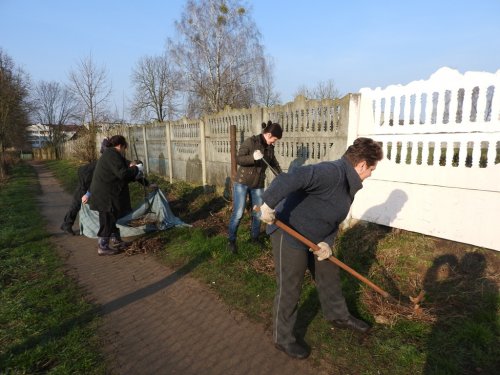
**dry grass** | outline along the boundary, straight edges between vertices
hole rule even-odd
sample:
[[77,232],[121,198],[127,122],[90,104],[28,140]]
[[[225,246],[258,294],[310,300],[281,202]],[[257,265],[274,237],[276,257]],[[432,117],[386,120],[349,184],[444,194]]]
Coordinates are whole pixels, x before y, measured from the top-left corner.
[[155,254],[163,250],[165,245],[164,240],[160,237],[153,236],[153,237],[143,236],[134,240],[129,247],[125,250],[125,254],[129,256],[141,254]]

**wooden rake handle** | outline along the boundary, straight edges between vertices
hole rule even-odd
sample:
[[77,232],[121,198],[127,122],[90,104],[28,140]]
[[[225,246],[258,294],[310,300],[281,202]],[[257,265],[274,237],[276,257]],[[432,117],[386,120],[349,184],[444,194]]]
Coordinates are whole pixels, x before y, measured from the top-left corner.
[[[327,259],[335,264],[359,280],[367,285],[381,295],[386,298],[390,298],[389,292],[388,293],[372,282],[344,263],[335,257],[331,256]],[[309,247],[315,251],[320,250],[319,246],[303,236],[299,233],[282,222],[276,218],[275,224],[280,228],[290,235]]]

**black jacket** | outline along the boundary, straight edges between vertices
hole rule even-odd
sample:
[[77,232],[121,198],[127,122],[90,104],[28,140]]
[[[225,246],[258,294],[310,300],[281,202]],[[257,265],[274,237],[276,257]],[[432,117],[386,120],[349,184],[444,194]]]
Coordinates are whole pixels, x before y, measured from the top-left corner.
[[78,177],[79,181],[78,190],[78,194],[80,198],[88,191],[89,191],[92,180],[93,175],[97,162],[97,160],[82,166],[78,168]]
[[92,179],[90,190],[91,195],[89,204],[92,210],[103,212],[114,212],[117,218],[121,217],[131,211],[130,195],[128,185],[128,183],[134,181],[138,171],[137,166],[129,167],[129,162],[114,148],[107,148],[97,162]]
[[239,167],[236,176],[235,182],[245,185],[251,188],[264,188],[265,172],[267,168],[267,164],[261,160],[256,161],[253,157],[254,150],[260,150],[263,154],[265,159],[277,173],[281,173],[282,171],[279,164],[274,155],[274,146],[266,143],[262,134],[247,138],[241,145],[236,158],[237,163]]

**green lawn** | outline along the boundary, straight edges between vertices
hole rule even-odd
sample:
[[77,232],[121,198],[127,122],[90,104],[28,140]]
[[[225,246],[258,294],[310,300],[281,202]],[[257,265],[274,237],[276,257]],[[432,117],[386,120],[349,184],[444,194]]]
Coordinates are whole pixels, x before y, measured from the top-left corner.
[[[371,224],[356,226],[341,233],[336,246],[336,256],[402,301],[398,303],[387,302],[352,277],[342,272],[343,287],[351,313],[372,323],[374,327],[369,338],[362,338],[351,332],[332,330],[323,318],[317,294],[311,277],[307,273],[299,309],[299,317],[296,331],[312,348],[310,363],[334,374],[497,374],[500,367],[499,312],[500,256],[498,252],[375,225]],[[248,214],[243,221],[239,233],[239,254],[233,257],[226,248],[226,233],[231,205],[223,199],[221,194],[179,181],[172,184],[151,176],[168,196],[173,212],[185,221],[193,224],[193,228],[177,228],[147,237],[164,244],[155,254],[158,260],[195,277],[218,293],[227,304],[244,313],[254,321],[270,326],[272,303],[275,287],[270,243],[267,237],[263,248],[249,243]],[[65,160],[48,164],[71,189],[73,174],[67,172],[76,165]],[[414,309],[408,299],[423,290],[427,293],[419,309]],[[142,187],[138,184],[131,184],[132,201],[136,204],[143,200]]]
[[102,374],[106,373],[98,348],[98,341],[96,333],[98,319],[94,307],[85,301],[83,294],[74,281],[65,275],[62,262],[50,241],[35,199],[40,193],[36,175],[32,167],[21,163],[14,167],[10,179],[0,185],[0,374]]

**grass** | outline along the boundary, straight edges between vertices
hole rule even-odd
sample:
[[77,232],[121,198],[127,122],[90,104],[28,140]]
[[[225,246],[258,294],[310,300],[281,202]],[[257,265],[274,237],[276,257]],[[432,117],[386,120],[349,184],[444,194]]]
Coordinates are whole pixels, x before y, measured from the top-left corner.
[[11,178],[0,186],[0,270],[0,374],[105,374],[105,369],[97,349],[98,345],[96,333],[97,319],[93,306],[84,301],[82,292],[74,282],[64,274],[62,262],[50,241],[37,205],[36,198],[40,193],[34,169],[25,164],[18,164],[13,168]]
[[[332,330],[323,317],[317,293],[310,275],[306,275],[298,311],[299,317],[295,333],[313,348],[310,363],[331,374],[496,374],[500,364],[499,327],[499,314],[500,256],[497,252],[404,231],[397,231],[371,224],[360,224],[340,233],[336,247],[336,255],[347,264],[368,277],[394,296],[401,298],[401,305],[382,301],[376,294],[342,271],[343,290],[351,313],[375,324],[372,334],[366,340],[348,331]],[[152,180],[167,194],[173,212],[186,222],[193,224],[193,228],[178,228],[152,235],[155,240],[161,239],[163,245],[156,255],[159,261],[193,276],[215,291],[228,305],[269,328],[275,286],[270,241],[265,237],[263,249],[250,243],[248,214],[244,218],[238,236],[239,256],[232,256],[226,248],[226,233],[231,206],[218,193],[182,182],[170,184],[153,176]],[[71,162],[50,162],[52,170],[65,170],[60,176],[70,176],[64,185],[71,185]],[[425,289],[426,295],[420,309],[414,310],[407,299]],[[132,200],[136,205],[142,200],[142,187],[137,184],[130,184]]]

